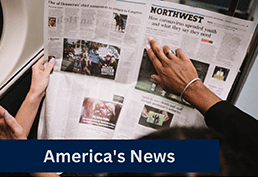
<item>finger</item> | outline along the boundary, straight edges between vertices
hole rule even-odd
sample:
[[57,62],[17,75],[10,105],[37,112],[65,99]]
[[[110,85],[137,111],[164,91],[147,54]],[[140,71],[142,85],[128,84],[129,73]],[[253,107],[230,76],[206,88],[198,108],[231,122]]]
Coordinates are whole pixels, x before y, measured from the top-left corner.
[[45,61],[44,54],[39,60],[40,64],[45,64],[46,60]]
[[6,110],[1,106],[0,107],[0,118],[4,118],[4,114]]
[[48,63],[46,68],[44,72],[48,75],[51,73],[55,65],[55,58],[52,58]]
[[21,126],[17,123],[16,119],[11,116],[8,112],[9,111],[5,111],[5,119],[6,123],[11,130],[16,133],[20,133],[21,131]]
[[146,46],[146,50],[150,59],[154,66],[157,72],[161,69],[162,65],[162,64],[158,58],[157,58],[155,54],[151,48],[149,44]]
[[45,60],[43,55],[36,63],[35,66],[44,66]]
[[150,78],[152,78],[160,84],[161,84],[162,80],[161,80],[160,76],[159,76],[155,74],[154,74],[150,76],[152,77]]
[[164,115],[164,121],[166,121],[170,118],[168,116]]
[[166,57],[162,49],[161,48],[154,39],[153,37],[149,37],[148,40],[153,51],[157,57],[161,62],[162,63],[167,63],[168,58]]
[[175,51],[177,55],[178,58],[183,59],[188,59],[188,58],[184,53],[182,49],[178,48],[179,49],[175,49],[177,50]]
[[169,92],[171,92],[171,90],[175,90],[173,88],[165,84],[162,80],[160,76],[154,74],[150,76],[152,77],[152,78],[157,81],[161,88],[166,91]]
[[42,56],[32,67],[33,70],[40,69],[40,70],[44,70],[44,65],[45,61],[44,60],[44,56]]
[[[166,54],[170,51],[172,50],[166,45],[163,47],[163,52]],[[173,53],[168,54],[170,55],[165,55],[170,59],[177,59],[176,55]]]

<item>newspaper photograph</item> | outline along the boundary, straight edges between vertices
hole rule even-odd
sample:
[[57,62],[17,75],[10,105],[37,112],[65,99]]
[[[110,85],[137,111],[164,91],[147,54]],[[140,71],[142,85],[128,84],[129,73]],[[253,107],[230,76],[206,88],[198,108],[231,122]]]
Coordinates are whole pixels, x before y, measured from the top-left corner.
[[118,47],[100,43],[89,41],[82,40],[68,39],[64,38],[63,61],[62,60],[61,71],[78,73],[87,75],[100,77],[112,79],[114,80],[118,64],[121,49]]
[[[154,80],[151,76],[153,74],[157,74],[156,70],[153,65],[146,51],[146,49],[144,49],[143,55],[142,57],[140,69],[139,74],[135,88],[152,94],[156,95],[175,101],[181,102],[180,96],[170,93],[168,93],[164,90],[161,87],[158,83],[158,82]],[[196,60],[190,59],[192,62],[197,71],[199,77],[202,81],[203,83],[205,80],[205,78],[209,68],[209,64],[208,63],[204,63]],[[189,105],[190,107],[190,104],[186,104]]]
[[79,123],[95,125],[96,126],[104,127],[112,129],[115,129],[116,123],[118,119],[122,106],[119,104],[114,103],[100,100],[95,99],[91,98],[85,98],[83,104],[83,108],[82,115],[81,115]]
[[145,105],[142,111],[142,113],[138,123],[145,126],[150,127],[157,129],[160,129],[165,127],[167,128],[169,127],[173,117],[173,114],[168,113],[167,111],[163,111],[147,105]]
[[116,25],[115,26],[115,28],[113,27],[115,30],[115,31],[119,32],[124,33],[126,25],[127,17],[127,15],[119,13],[113,13],[114,17],[114,19],[115,23],[112,23],[112,26]]

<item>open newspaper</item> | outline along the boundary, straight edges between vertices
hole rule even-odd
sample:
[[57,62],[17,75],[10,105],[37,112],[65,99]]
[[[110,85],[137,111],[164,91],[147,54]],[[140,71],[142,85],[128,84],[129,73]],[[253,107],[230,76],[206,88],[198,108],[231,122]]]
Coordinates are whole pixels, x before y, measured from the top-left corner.
[[156,72],[147,54],[145,48],[148,36],[153,36],[160,46],[167,45],[173,50],[181,48],[190,59],[197,70],[199,76],[204,84],[222,99],[226,99],[246,53],[254,25],[253,22],[247,21],[200,9],[157,0],[86,0],[45,0],[44,30],[45,54],[46,59],[56,58],[56,65],[51,76],[39,123],[38,138],[43,139],[119,139],[133,139],[160,129],[176,126],[199,127],[206,127],[202,115],[190,105],[181,103],[179,97],[164,91],[150,76]]

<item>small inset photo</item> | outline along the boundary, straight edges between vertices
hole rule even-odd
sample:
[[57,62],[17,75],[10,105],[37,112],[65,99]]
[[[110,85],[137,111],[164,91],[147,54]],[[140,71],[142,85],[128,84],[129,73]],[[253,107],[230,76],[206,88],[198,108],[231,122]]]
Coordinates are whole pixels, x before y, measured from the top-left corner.
[[229,69],[217,66],[216,66],[213,73],[212,77],[223,81],[226,81],[228,74],[230,70]]
[[173,117],[173,114],[170,113],[166,111],[162,110],[146,105],[145,105],[142,111],[141,116],[139,120],[138,124],[148,127],[150,127],[156,129],[168,128],[169,127]]
[[148,118],[147,117],[147,122],[155,125],[162,126],[163,124],[164,119],[164,115],[162,114],[157,113],[152,111],[149,111]]
[[56,17],[48,17],[48,26],[51,27],[56,27]]
[[123,96],[117,95],[113,95],[113,101],[116,102],[123,104],[124,98]]
[[115,27],[114,31],[115,31],[119,32],[124,33],[124,32],[126,25],[127,19],[127,15],[115,13],[113,13],[115,25]]

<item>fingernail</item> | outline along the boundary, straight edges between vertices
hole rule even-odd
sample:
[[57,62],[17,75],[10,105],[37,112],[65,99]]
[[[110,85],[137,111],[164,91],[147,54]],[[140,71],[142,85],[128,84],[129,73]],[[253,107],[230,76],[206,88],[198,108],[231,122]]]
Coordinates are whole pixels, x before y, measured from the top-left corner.
[[54,63],[55,62],[55,58],[53,58],[55,57],[51,58],[50,63]]
[[7,110],[5,113],[5,118],[8,119],[10,118],[10,116]]
[[151,48],[149,44],[146,45],[146,50],[149,50]]
[[148,40],[149,42],[154,39],[151,35],[149,38],[148,36]]

